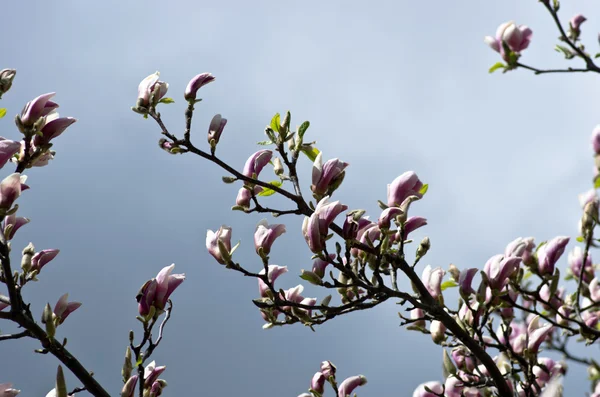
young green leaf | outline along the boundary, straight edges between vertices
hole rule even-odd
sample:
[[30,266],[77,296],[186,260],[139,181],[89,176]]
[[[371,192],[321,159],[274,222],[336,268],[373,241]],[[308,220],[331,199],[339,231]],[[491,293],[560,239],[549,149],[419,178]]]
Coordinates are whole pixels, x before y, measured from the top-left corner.
[[272,119],[270,125],[271,129],[276,132],[279,132],[280,130],[280,114],[278,113],[276,113]]
[[494,73],[496,70],[507,67],[502,62],[498,62],[489,68],[489,73]]
[[157,103],[161,103],[168,104],[176,102],[174,100],[174,99],[167,97],[163,98]]
[[[270,196],[276,193],[273,189],[265,188],[264,187],[262,191],[258,193],[258,196],[264,196],[262,197]],[[281,187],[282,185],[282,181],[276,180],[277,181],[273,181],[269,182],[269,184],[277,187]]]
[[449,288],[453,288],[458,286],[459,284],[455,281],[452,279],[445,281],[441,284],[441,290],[443,291]]

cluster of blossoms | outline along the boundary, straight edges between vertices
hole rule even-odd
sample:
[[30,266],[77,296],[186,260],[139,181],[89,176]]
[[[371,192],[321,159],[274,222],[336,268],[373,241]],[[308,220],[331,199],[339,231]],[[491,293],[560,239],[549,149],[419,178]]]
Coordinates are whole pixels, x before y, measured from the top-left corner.
[[336,373],[337,369],[335,365],[329,361],[325,361],[321,363],[320,370],[315,373],[310,383],[309,393],[302,393],[297,397],[308,397],[323,396],[325,392],[325,386],[326,382],[329,383],[335,392],[337,397],[350,397],[356,388],[364,385],[367,383],[367,379],[362,375],[351,376],[342,381],[338,386],[336,379]]

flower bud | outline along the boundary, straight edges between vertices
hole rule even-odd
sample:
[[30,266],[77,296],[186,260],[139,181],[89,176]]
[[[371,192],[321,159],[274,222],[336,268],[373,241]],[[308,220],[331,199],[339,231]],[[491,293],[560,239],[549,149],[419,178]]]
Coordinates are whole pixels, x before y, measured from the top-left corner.
[[221,264],[227,264],[231,259],[231,233],[232,229],[230,227],[223,225],[215,232],[211,230],[207,230],[206,241],[206,246],[209,253]]
[[121,391],[120,396],[121,397],[134,397],[135,395],[135,391],[138,379],[138,375],[132,375],[127,381],[124,385]]
[[429,237],[424,237],[426,238],[423,238],[417,249],[416,254],[416,258],[419,259],[426,255],[431,246]]
[[338,389],[338,397],[348,397],[352,395],[352,393],[356,387],[364,385],[367,383],[367,379],[362,375],[353,376],[346,379],[341,383]]
[[12,388],[12,384],[10,383],[2,383],[4,384],[0,384],[0,396],[5,397],[13,397],[20,393],[20,390],[14,389]]
[[431,321],[429,332],[430,331],[433,342],[437,344],[440,344],[446,340],[446,334],[445,336],[446,329],[445,325],[439,321],[437,320],[436,320]]
[[329,160],[322,166],[322,151],[316,157],[313,165],[312,174],[312,182],[311,189],[319,198],[325,195],[331,195],[340,185],[344,177],[345,169],[349,164],[341,161],[337,158]]
[[257,225],[254,236],[254,243],[256,252],[260,255],[268,255],[275,240],[284,233],[286,232],[285,224],[275,224],[269,225],[266,219],[262,219]]
[[68,302],[68,293],[63,295],[62,295],[55,305],[53,312],[57,319],[59,325],[63,323],[69,315],[81,306],[82,304],[78,302]]
[[310,389],[318,393],[323,393],[324,391],[324,384],[326,379],[322,372],[316,372],[311,381]]
[[419,190],[422,188],[423,184],[418,177],[413,171],[408,171],[396,178],[392,183],[388,185],[388,191],[387,196],[388,206],[401,206],[405,199],[414,195],[421,199],[422,195]]
[[424,268],[421,279],[426,288],[431,295],[434,299],[438,299],[442,295],[441,286],[442,280],[446,272],[439,267],[433,269],[429,264]]
[[209,126],[208,137],[208,142],[212,148],[214,144],[215,148],[218,143],[221,135],[227,122],[227,119],[223,118],[218,114],[213,117]]
[[[424,383],[420,384],[415,390],[412,397],[436,397],[444,393],[444,388],[440,382],[434,381]],[[427,391],[428,388],[431,392]]]
[[328,379],[333,376],[334,378],[337,369],[335,365],[330,361],[323,361],[320,367],[320,371],[326,379]]
[[4,93],[8,92],[12,85],[14,78],[16,74],[16,70],[14,69],[4,69],[0,71],[0,99]]
[[48,93],[39,96],[26,104],[19,116],[17,116],[17,121],[22,127],[29,128],[33,127],[41,118],[46,116],[52,112],[55,109],[59,107],[59,105],[49,99],[55,96],[55,93]]
[[215,77],[210,73],[202,73],[197,75],[191,79],[186,87],[184,94],[184,98],[189,101],[196,100],[198,90],[205,85],[210,83],[214,81]]
[[273,160],[274,168],[274,173],[279,176],[281,176],[284,172],[283,164],[282,164],[281,160],[277,157]]
[[555,264],[561,256],[570,240],[569,237],[563,236],[558,236],[548,242],[539,248],[537,253],[538,259],[538,270],[541,275],[550,274],[554,273]]

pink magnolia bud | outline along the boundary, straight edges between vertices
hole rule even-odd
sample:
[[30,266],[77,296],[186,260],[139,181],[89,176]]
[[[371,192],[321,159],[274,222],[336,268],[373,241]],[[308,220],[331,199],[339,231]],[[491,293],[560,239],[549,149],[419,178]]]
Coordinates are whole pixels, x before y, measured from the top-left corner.
[[426,288],[431,295],[434,299],[438,299],[442,295],[441,286],[442,280],[446,272],[439,267],[434,269],[428,264],[423,271],[421,279]]
[[600,287],[598,278],[595,277],[590,283],[589,285],[590,297],[592,301],[596,302],[600,302]]
[[218,114],[213,117],[209,126],[208,137],[208,143],[210,144],[213,139],[216,145],[219,141],[221,136],[228,119],[222,118],[220,114]]
[[322,251],[325,247],[325,240],[321,236],[319,227],[319,223],[318,214],[314,213],[309,217],[305,217],[302,227],[302,232],[306,242],[310,250],[314,253],[318,253]]
[[595,154],[600,155],[600,125],[597,125],[594,129],[592,133],[591,140],[592,146],[595,153]]
[[459,286],[459,290],[460,294],[464,297],[469,295],[474,292],[474,291],[471,285],[474,277],[478,272],[480,270],[476,268],[470,268],[460,272],[459,281],[458,280]]
[[14,78],[16,74],[16,70],[14,69],[2,69],[0,72],[0,98],[1,98],[3,94],[9,91],[12,85]]
[[555,264],[561,256],[570,240],[569,237],[563,236],[558,236],[548,242],[539,248],[537,253],[538,259],[538,270],[541,275],[554,273]]
[[268,150],[260,150],[250,156],[246,162],[242,172],[246,177],[253,178],[257,178],[262,170],[270,161],[272,157],[272,151]]
[[351,396],[356,387],[365,385],[367,383],[367,379],[362,375],[353,376],[346,379],[341,383],[338,389],[338,397],[346,397]]
[[60,298],[56,304],[53,311],[55,315],[59,318],[59,324],[62,324],[70,314],[81,306],[81,303],[77,302],[68,302],[68,293],[60,297]]
[[519,267],[521,261],[521,257],[505,257],[502,255],[495,255],[487,261],[484,267],[484,271],[488,277],[491,289],[502,289],[508,282],[508,280]]
[[[327,266],[331,263],[327,261],[320,258],[316,258],[314,262],[313,261],[312,272],[314,273],[322,279],[325,275],[325,270]],[[330,261],[331,260],[335,260],[336,256],[335,254],[329,254]]]
[[[236,205],[240,206],[246,209],[250,207],[250,203],[252,196],[252,191],[248,189],[250,188],[244,187],[242,187],[238,192],[238,194],[236,198]],[[256,195],[261,192],[263,188],[257,185],[255,186],[254,187],[254,194]]]
[[171,274],[175,266],[174,264],[171,265],[163,268],[158,274],[156,278],[157,285],[156,290],[154,305],[157,309],[163,309],[170,296],[175,289],[185,280],[185,274]]
[[156,382],[158,378],[165,370],[167,366],[156,366],[156,362],[153,361],[145,367],[144,374],[144,385],[147,389],[152,386],[154,382]]
[[330,361],[323,361],[321,364],[320,368],[321,372],[326,379],[328,379],[332,376],[336,376],[335,375],[337,369],[335,365]]
[[49,93],[38,96],[34,99],[26,104],[21,113],[19,117],[22,124],[26,127],[31,127],[41,118],[49,114],[50,112],[59,107],[59,105],[52,101],[50,101],[50,98],[54,97],[56,93]]
[[46,264],[54,259],[58,254],[61,251],[57,249],[45,249],[34,254],[31,260],[31,270],[37,270],[38,274],[41,270]]
[[431,321],[429,332],[430,331],[432,339],[436,344],[440,344],[444,341],[446,340],[445,331],[446,333],[446,328],[444,324],[437,320],[436,320]]
[[[278,277],[283,274],[287,272],[288,270],[287,266],[269,265],[268,268],[268,280],[272,285]],[[263,280],[258,278],[259,293],[261,297],[267,297],[266,291],[269,289],[267,285]],[[264,267],[259,273],[261,275],[265,274]]]
[[527,263],[533,252],[535,245],[533,237],[525,238],[518,237],[506,246],[504,257],[511,257],[515,256],[517,257],[521,257],[524,263]]
[[403,238],[406,239],[411,232],[423,226],[427,225],[427,219],[419,216],[411,216],[413,217],[409,217],[405,223],[404,228],[404,234]]
[[392,183],[388,185],[388,191],[387,196],[388,206],[400,206],[408,196],[413,196],[422,197],[420,190],[424,184],[419,179],[415,172],[411,171],[408,171],[396,178]]
[[[222,264],[226,264],[230,260],[231,254],[231,234],[232,230],[230,227],[223,225],[215,233],[211,230],[207,230],[206,241],[206,246],[209,253],[216,259],[218,263]],[[221,245],[224,247],[226,252],[222,252],[219,246],[219,241],[221,241]]]
[[571,18],[570,23],[571,28],[578,33],[579,33],[580,29],[582,23],[586,21],[587,19],[584,15],[580,14],[576,14]]
[[21,146],[20,142],[9,140],[3,137],[0,137],[0,168],[4,167],[5,164],[16,154],[21,150]]
[[[444,393],[444,389],[441,383],[436,381],[431,381],[424,383],[420,384],[415,390],[412,397],[436,397]],[[425,388],[426,387],[434,393],[428,392]]]
[[365,210],[352,210],[347,214],[343,224],[343,238],[349,240],[357,238],[358,232],[361,228],[370,223],[367,217],[363,217]]
[[425,320],[425,316],[423,310],[419,308],[415,308],[410,311],[410,316],[411,320],[416,320],[411,324],[415,327],[425,328],[426,324]]
[[[17,230],[24,225],[31,221],[27,218],[21,217],[17,217],[15,212],[12,214],[5,217],[3,222],[2,229],[5,235],[8,240],[12,240],[14,237]],[[10,232],[8,231],[10,226]]]
[[211,73],[202,73],[197,75],[191,79],[186,87],[184,94],[184,98],[189,101],[196,99],[198,90],[205,85],[210,83],[216,79]]
[[160,74],[158,71],[150,75],[141,81],[138,87],[138,106],[142,106],[147,107],[150,105],[150,99],[154,90],[158,90],[155,99],[154,98],[156,104],[167,92],[169,84],[158,79]]
[[33,145],[37,147],[48,144],[51,140],[59,136],[72,124],[77,121],[75,118],[70,117],[66,117],[60,118],[58,113],[55,110],[45,117],[44,125],[41,127],[41,131],[42,135],[35,135],[33,139]]
[[149,314],[151,306],[152,306],[155,298],[157,283],[155,279],[151,279],[144,284],[141,288],[136,297],[138,304],[138,311],[140,315],[145,316]]
[[138,379],[138,375],[132,375],[127,381],[123,387],[121,391],[120,397],[134,397],[135,395],[136,387]]
[[459,347],[452,350],[452,357],[456,364],[459,369],[468,372],[472,372],[475,368],[475,361],[473,357],[469,353],[467,349],[462,347]]
[[5,178],[0,183],[0,209],[8,210],[12,207],[15,200],[20,196],[22,188],[21,183],[21,174],[17,173],[13,173]]
[[541,344],[550,334],[553,330],[552,324],[539,325],[539,315],[533,318],[529,323],[527,330],[528,338],[527,347],[529,351],[533,353],[537,353]]
[[346,210],[348,207],[337,201],[329,203],[328,196],[324,196],[317,205],[313,214],[309,217],[305,218],[302,228],[303,234],[308,245],[312,252],[317,253],[322,251],[325,246],[325,237],[328,233],[329,227],[340,213]]
[[263,254],[268,255],[270,252],[272,245],[277,238],[287,231],[284,224],[275,224],[269,225],[266,219],[262,219],[257,225],[254,236],[254,243],[256,252],[260,254],[260,250],[262,249]]
[[568,325],[570,316],[572,312],[572,308],[568,306],[564,305],[558,309],[558,313],[556,315],[556,321],[559,325],[563,325],[564,326]]
[[329,196],[340,184],[344,177],[345,169],[349,164],[339,160],[337,158],[329,160],[323,165],[322,162],[322,152],[320,152],[315,159],[312,170],[312,182],[311,189],[316,195],[320,196],[328,194]]
[[[568,255],[568,261],[569,267],[574,277],[578,279],[581,273],[584,259],[583,260],[584,252],[580,246],[576,246]],[[594,276],[594,270],[592,262],[591,254],[592,253],[588,252],[583,271],[583,281],[589,283]]]
[[316,372],[311,381],[310,389],[314,391],[319,393],[323,393],[324,391],[324,384],[326,379],[322,372]]
[[395,219],[398,215],[402,215],[404,212],[400,208],[396,207],[389,207],[384,209],[381,214],[378,220],[378,224],[381,229],[390,229],[391,225],[391,221]]

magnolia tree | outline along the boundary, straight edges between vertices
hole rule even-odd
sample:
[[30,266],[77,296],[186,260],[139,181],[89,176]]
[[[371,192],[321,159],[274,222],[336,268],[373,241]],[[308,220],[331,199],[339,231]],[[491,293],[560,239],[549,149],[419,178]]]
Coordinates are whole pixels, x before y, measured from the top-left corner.
[[[337,158],[327,159],[307,137],[308,121],[293,130],[290,113],[275,116],[265,130],[267,140],[258,143],[264,148],[249,156],[241,172],[218,158],[219,141],[228,121],[220,115],[213,116],[206,138],[192,138],[191,127],[200,89],[215,80],[209,72],[196,75],[185,88],[185,128],[181,136],[165,126],[158,108],[174,101],[166,96],[170,85],[160,80],[158,71],[144,79],[139,85],[135,112],[156,122],[162,135],[158,146],[170,154],[196,155],[217,165],[227,174],[221,181],[240,185],[233,210],[243,213],[266,213],[280,220],[294,215],[304,217],[301,231],[313,261],[311,269],[291,269],[273,264],[270,253],[277,239],[287,231],[285,225],[262,220],[255,227],[254,246],[263,266],[256,268],[246,264],[234,254],[238,245],[232,246],[232,227],[224,225],[206,235],[206,248],[220,266],[258,280],[258,294],[253,301],[264,321],[264,329],[300,323],[313,329],[332,319],[391,301],[401,305],[400,321],[408,330],[424,333],[423,339],[442,346],[443,379],[416,386],[413,397],[448,396],[562,396],[561,378],[566,374],[568,361],[587,365],[594,397],[600,397],[600,367],[594,358],[573,354],[573,344],[594,344],[600,336],[600,285],[590,252],[600,241],[594,235],[598,221],[599,201],[596,190],[600,185],[600,126],[593,131],[592,144],[596,157],[593,189],[579,196],[582,209],[578,237],[558,236],[547,241],[537,241],[532,237],[519,237],[501,248],[480,268],[420,266],[431,247],[429,237],[414,243],[410,233],[428,224],[426,218],[414,213],[429,188],[413,170],[402,173],[387,186],[387,198],[378,202],[382,212],[372,221],[361,208],[350,208],[336,194],[349,164]],[[28,168],[47,166],[54,156],[53,143],[76,119],[57,115],[53,92],[29,101],[15,120],[22,139],[0,138],[0,167],[16,167],[0,184],[0,214],[3,232],[0,236],[0,280],[6,287],[7,295],[0,295],[0,319],[16,323],[22,331],[14,334],[0,334],[0,340],[31,338],[39,340],[38,353],[54,355],[59,361],[55,386],[47,395],[63,397],[84,391],[102,397],[111,395],[67,348],[57,329],[82,304],[69,301],[66,293],[53,305],[33,309],[22,297],[22,289],[41,278],[43,268],[59,254],[57,249],[38,250],[30,243],[20,253],[20,267],[11,262],[11,239],[29,220],[18,215],[18,197],[29,187],[23,174]],[[168,383],[160,378],[166,367],[149,360],[162,340],[173,306],[171,295],[185,279],[184,274],[173,274],[174,265],[169,265],[143,284],[137,295],[140,331],[130,331],[122,372],[122,396],[159,397]],[[558,27],[560,44],[555,48],[569,60],[583,60],[584,68],[542,69],[521,63],[522,52],[531,44],[532,29],[512,22],[503,23],[485,42],[503,58],[489,71],[527,69],[537,73],[600,72],[599,67],[580,41],[581,27],[586,18],[578,14],[565,24],[559,19],[559,2],[541,1]],[[334,364],[327,361],[321,363],[301,397],[351,396],[368,381],[363,375],[339,378]],[[4,68],[0,73],[0,96],[10,90],[16,71]],[[307,297],[302,284],[285,289],[280,286],[290,283],[288,272],[297,274],[311,287]],[[284,208],[272,208],[265,197],[279,194],[291,202]],[[311,185],[299,180],[298,167],[312,165]],[[67,389],[62,366],[72,372],[81,384]],[[0,384],[0,397],[15,396],[20,392],[8,383]],[[413,290],[402,290],[397,279],[408,278]],[[558,270],[570,242],[566,272]],[[544,354],[553,351],[561,354],[562,361],[553,360]],[[457,288],[458,294],[443,293],[450,288]]]

